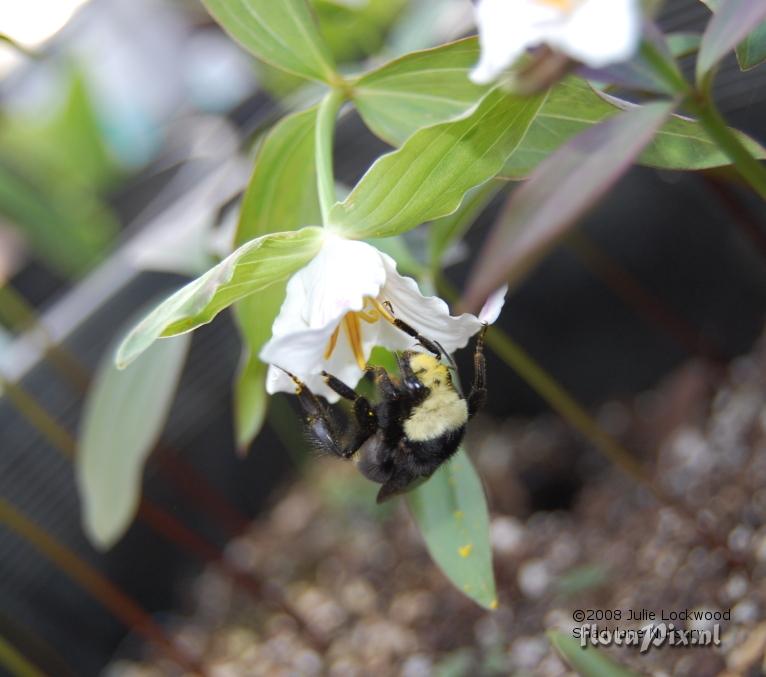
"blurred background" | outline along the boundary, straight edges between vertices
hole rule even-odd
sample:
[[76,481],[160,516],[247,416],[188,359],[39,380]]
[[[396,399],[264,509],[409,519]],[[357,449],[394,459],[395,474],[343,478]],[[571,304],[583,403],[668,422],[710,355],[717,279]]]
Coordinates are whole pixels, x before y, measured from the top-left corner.
[[[240,351],[238,335],[227,313],[196,333],[168,423],[145,471],[145,500],[129,533],[109,552],[97,552],[84,537],[72,461],[83,402],[93,371],[139,313],[206,267],[225,249],[258,135],[285,113],[315,102],[319,92],[252,59],[223,34],[193,0],[8,0],[0,4],[0,434],[0,657],[23,655],[44,675],[173,674],[157,633],[175,636],[187,656],[211,655],[221,674],[278,674],[287,654],[302,661],[284,673],[389,674],[564,674],[542,638],[553,608],[578,600],[633,604],[630,591],[656,576],[667,583],[697,545],[667,555],[668,520],[694,519],[707,503],[732,513],[732,530],[755,549],[766,500],[747,484],[763,476],[764,366],[758,347],[766,306],[766,213],[725,169],[685,175],[636,167],[510,297],[499,324],[616,437],[691,501],[693,516],[668,516],[550,411],[544,401],[496,355],[490,352],[490,402],[471,442],[490,495],[502,609],[490,618],[452,591],[428,559],[401,506],[380,511],[372,506],[372,488],[327,461],[304,457],[289,397],[275,397],[267,425],[245,458],[237,457],[232,429],[231,390]],[[473,7],[465,0],[311,0],[338,63],[350,70],[471,33]],[[730,123],[762,141],[766,138],[766,70],[741,73],[732,57],[718,76],[716,98]],[[712,546],[703,563],[696,587],[720,605],[758,596],[757,578]],[[341,118],[336,145],[336,177],[351,186],[386,147],[351,113]],[[505,192],[481,214],[446,274],[461,289],[476,252],[503,203]],[[699,651],[688,658],[680,652],[656,658],[665,674],[717,674],[731,663],[727,654]],[[700,31],[710,14],[698,0],[668,0],[658,21],[666,31]],[[722,459],[736,464],[724,498],[713,481]],[[742,640],[762,616],[759,607],[741,610]],[[425,250],[421,228],[406,236],[413,253]],[[672,593],[647,583],[655,607]],[[613,573],[630,562],[638,568],[617,585]],[[464,632],[434,619],[465,618]],[[645,569],[631,554],[651,546]],[[645,511],[646,520],[625,531],[636,511]],[[23,674],[11,659],[3,661],[8,674]],[[673,590],[680,605],[693,587]],[[725,441],[709,442],[720,423]]]

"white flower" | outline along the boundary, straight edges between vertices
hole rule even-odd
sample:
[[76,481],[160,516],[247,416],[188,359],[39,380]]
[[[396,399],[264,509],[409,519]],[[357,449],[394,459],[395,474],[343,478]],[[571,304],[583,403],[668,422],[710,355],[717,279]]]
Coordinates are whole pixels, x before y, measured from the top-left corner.
[[326,386],[321,374],[325,370],[353,388],[361,377],[373,347],[379,345],[393,351],[424,350],[415,340],[385,319],[388,312],[383,303],[388,302],[396,318],[410,325],[426,338],[438,342],[449,354],[463,347],[482,326],[482,322],[471,313],[452,317],[446,303],[438,297],[423,297],[413,279],[397,274],[395,260],[367,243],[346,239],[328,232],[319,252],[313,260],[289,279],[285,299],[272,328],[272,337],[263,347],[259,357],[270,365],[267,380],[267,392],[294,392],[294,384],[282,369],[294,373],[314,392],[334,403],[339,397]]
[[597,68],[627,60],[635,53],[640,38],[641,18],[639,0],[478,0],[476,13],[481,49],[480,61],[471,73],[471,79],[478,83],[487,83],[493,80],[528,48],[544,44],[592,67]]

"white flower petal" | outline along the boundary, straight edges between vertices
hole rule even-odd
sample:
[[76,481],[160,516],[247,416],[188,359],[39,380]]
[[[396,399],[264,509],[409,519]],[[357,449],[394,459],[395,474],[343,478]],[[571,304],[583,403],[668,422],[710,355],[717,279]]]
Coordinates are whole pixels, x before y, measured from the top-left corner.
[[497,319],[504,305],[506,295],[508,291],[508,284],[504,284],[490,295],[483,306],[478,317],[480,322],[487,324],[493,324]]
[[567,20],[563,12],[555,7],[536,0],[479,0],[476,9],[476,22],[478,27],[481,53],[479,62],[470,74],[470,79],[478,84],[486,84],[497,78],[503,70],[511,66],[526,49],[540,44],[550,31]]
[[473,81],[482,84],[493,80],[516,60],[525,49],[544,43],[591,67],[601,67],[629,59],[637,50],[641,29],[641,14],[639,0],[581,0],[569,8],[558,7],[557,3],[544,0],[479,0],[476,9],[476,19],[479,31],[481,54],[479,62],[470,75]]
[[[334,330],[335,326],[331,324],[326,327],[315,329],[305,329],[292,331],[281,336],[273,336],[263,347],[260,352],[259,357],[262,361],[289,371],[305,381],[311,374],[321,373],[324,353]],[[284,379],[277,380],[275,376],[274,382],[285,383]]]
[[546,38],[546,42],[552,47],[591,67],[598,68],[630,59],[637,50],[641,32],[641,14],[637,0],[585,0],[572,14],[566,25]]
[[376,297],[385,280],[385,272],[377,249],[363,242],[350,240],[328,233],[319,252],[311,262],[292,276],[288,283],[286,298],[274,325],[273,331],[276,336],[302,328],[321,328],[337,322],[349,311],[363,309],[365,296]]
[[[451,353],[467,344],[470,338],[480,330],[482,325],[478,318],[470,314],[464,314],[457,317],[450,316],[448,305],[439,297],[426,297],[421,294],[416,283],[412,278],[401,276],[396,270],[396,263],[385,254],[381,254],[387,274],[386,282],[381,291],[380,299],[389,301],[392,305],[396,317],[409,324],[425,337],[440,343],[447,352]],[[410,338],[408,347],[414,347],[414,342]],[[385,335],[391,335],[386,330]]]

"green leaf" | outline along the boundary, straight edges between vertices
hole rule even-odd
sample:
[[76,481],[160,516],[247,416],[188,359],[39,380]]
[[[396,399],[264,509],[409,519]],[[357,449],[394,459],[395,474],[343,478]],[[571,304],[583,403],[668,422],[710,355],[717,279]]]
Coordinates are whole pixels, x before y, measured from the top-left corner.
[[234,391],[234,404],[235,426],[237,445],[240,453],[244,453],[258,434],[264,422],[268,405],[268,398],[265,387],[268,366],[257,357],[261,348],[271,336],[271,329],[285,296],[286,281],[273,285],[260,292],[241,299],[235,306],[235,316],[243,338],[243,353]]
[[[254,170],[243,199],[235,240],[237,246],[275,230],[284,231],[294,230],[306,224],[315,224],[321,221],[316,179],[314,135],[317,117],[317,106],[305,111],[285,117],[266,136],[256,155]],[[244,453],[261,429],[267,410],[268,399],[265,389],[265,380],[268,367],[257,358],[261,348],[271,335],[271,327],[284,298],[285,286],[285,281],[242,299],[235,304],[235,315],[243,340],[243,351],[234,391],[235,428],[238,448]]]
[[697,33],[687,32],[677,32],[666,35],[666,38],[669,49],[673,58],[678,59],[697,52],[701,42],[701,35]]
[[238,42],[255,56],[281,69],[306,78],[332,83],[338,80],[332,56],[328,47],[322,38],[305,0],[202,0],[205,6],[216,21]]
[[357,61],[376,53],[384,46],[386,33],[392,24],[399,16],[407,4],[407,0],[367,0],[363,2],[349,3],[342,0],[311,0],[317,15],[320,31],[338,62]]
[[[503,169],[502,174],[506,179],[517,180],[527,178],[538,164],[566,142],[591,126],[615,116],[633,105],[619,99],[598,93],[586,82],[578,78],[570,77],[557,84],[550,92],[523,141],[511,156]],[[708,136],[700,124],[694,119],[672,115],[638,159],[639,164],[665,169],[680,170],[698,170],[732,164],[728,158]],[[751,152],[760,157],[764,157],[764,149],[756,142],[745,135],[737,132],[739,138]]]
[[116,359],[118,366],[125,367],[159,338],[184,333],[211,321],[220,311],[245,297],[286,279],[313,258],[321,244],[322,228],[310,227],[296,231],[266,235],[246,243],[206,273],[177,291],[146,316],[128,335],[118,348]]
[[[766,21],[762,21],[753,31],[749,33],[745,39],[736,46],[736,53],[741,71],[749,70],[757,66],[766,61]],[[709,8],[713,12],[717,11],[720,5],[720,0],[702,0]]]
[[558,652],[581,677],[638,677],[637,674],[620,666],[591,646],[582,647],[578,641],[560,631],[549,631],[548,636],[551,643]]
[[740,68],[744,71],[749,70],[766,62],[766,21],[762,21],[737,47],[736,52]]
[[316,126],[317,110],[316,106],[305,111],[284,117],[266,136],[256,155],[254,169],[243,198],[235,240],[237,245],[272,232],[292,230],[304,225],[320,224],[321,220],[316,180],[314,131]]
[[430,269],[437,271],[441,269],[441,263],[445,253],[453,243],[461,238],[470,226],[503,186],[502,181],[490,181],[472,190],[468,193],[458,209],[451,214],[431,222],[429,226],[428,247],[428,256]]
[[545,96],[521,98],[497,89],[490,92],[470,114],[456,120],[425,128],[412,135],[401,148],[378,159],[367,172],[344,202],[336,204],[330,214],[331,225],[344,236],[360,239],[395,235],[411,229],[422,223],[447,215],[458,207],[467,191],[494,177],[502,168],[507,158],[522,141]]
[[[696,77],[698,83],[703,83],[709,76],[713,68],[732,50],[744,40],[755,30],[763,38],[763,25],[758,26],[766,19],[766,3],[761,0],[718,0],[714,5],[715,13],[704,32],[696,64]],[[756,38],[754,57],[763,53],[764,45],[758,43]]]
[[84,530],[93,544],[104,549],[114,544],[128,527],[134,516],[140,500],[143,464],[159,438],[172,402],[190,343],[190,336],[182,336],[153,345],[125,371],[115,368],[111,352],[102,360],[87,398],[78,443],[76,466],[77,483],[83,507]]
[[472,37],[435,48],[411,53],[388,63],[360,78],[354,86],[352,97],[361,116],[373,133],[392,145],[399,146],[416,130],[462,115],[486,94],[488,87],[475,85],[467,75],[479,58],[479,46],[476,38]]
[[493,572],[489,531],[489,519],[485,496],[480,479],[465,451],[462,447],[450,461],[443,464],[429,480],[407,494],[407,500],[412,514],[424,538],[432,558],[456,587],[483,607],[493,610],[497,605],[496,590]]
[[531,178],[513,193],[509,203],[485,244],[477,266],[469,283],[465,301],[466,308],[478,309],[492,292],[504,282],[514,285],[540,260],[573,223],[587,211],[624,173],[671,113],[674,103],[656,102],[625,112],[583,132],[541,163]]

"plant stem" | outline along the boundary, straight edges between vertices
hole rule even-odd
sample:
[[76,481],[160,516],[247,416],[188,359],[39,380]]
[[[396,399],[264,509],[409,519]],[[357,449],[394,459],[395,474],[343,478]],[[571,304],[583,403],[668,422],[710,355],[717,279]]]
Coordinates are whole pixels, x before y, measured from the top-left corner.
[[700,122],[708,134],[720,149],[731,161],[739,173],[762,199],[766,200],[766,168],[760,161],[756,159],[727,125],[710,97],[700,94],[689,98],[688,103],[690,110],[698,117]]
[[[598,423],[540,365],[506,334],[494,325],[488,331],[485,340],[488,346],[509,366],[542,398],[571,425],[592,442],[595,448],[635,481],[648,488],[661,502],[665,502],[665,498],[640,463],[612,437],[602,430]],[[454,299],[457,295],[444,277],[440,276],[438,283],[439,291],[448,299]]]
[[750,153],[737,136],[728,126],[715,105],[710,94],[711,81],[706,82],[701,89],[696,90],[686,82],[676,64],[668,59],[651,43],[643,43],[642,53],[655,72],[668,86],[674,92],[683,97],[689,109],[697,118],[707,133],[719,148],[729,159],[740,174],[756,192],[766,201],[766,167]]
[[650,489],[655,496],[659,494],[648,475],[639,462],[613,438],[601,429],[598,423],[539,365],[515,342],[496,327],[491,327],[486,336],[486,344],[545,400],[567,421],[593,443],[598,450],[631,478]]
[[329,213],[336,200],[335,184],[333,166],[333,145],[337,114],[345,98],[345,93],[339,89],[332,89],[323,99],[318,109],[315,139],[317,186],[323,225],[327,227],[329,223]]
[[38,669],[22,654],[11,644],[2,637],[0,637],[0,664],[8,669],[10,674],[17,675],[17,677],[44,677],[44,673]]
[[193,657],[187,654],[186,649],[178,645],[168,636],[160,625],[131,598],[125,594],[98,571],[74,552],[60,543],[4,499],[0,498],[0,524],[14,532],[41,553],[81,587],[87,591],[129,628],[136,631],[158,647],[172,660],[180,666],[197,674],[201,672],[201,667]]

